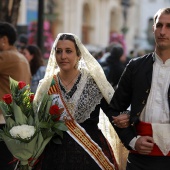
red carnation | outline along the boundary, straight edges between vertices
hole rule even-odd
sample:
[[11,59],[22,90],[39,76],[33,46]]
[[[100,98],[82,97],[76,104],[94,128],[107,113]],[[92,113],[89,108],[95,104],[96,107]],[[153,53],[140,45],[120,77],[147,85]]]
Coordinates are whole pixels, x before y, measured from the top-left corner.
[[60,108],[56,105],[53,105],[51,106],[49,111],[51,115],[55,115],[60,114],[59,109]]
[[34,94],[32,94],[28,97],[30,97],[30,102],[32,102],[34,98]]
[[4,100],[6,104],[11,104],[12,102],[12,98],[11,94],[5,94],[2,99]]
[[26,86],[26,83],[22,81],[19,81],[18,85],[19,89],[21,89]]
[[62,112],[60,111],[63,111],[63,108],[59,109],[60,108],[56,105],[53,105],[51,106],[49,111],[52,116],[58,116],[53,120],[58,121],[60,118],[60,116]]

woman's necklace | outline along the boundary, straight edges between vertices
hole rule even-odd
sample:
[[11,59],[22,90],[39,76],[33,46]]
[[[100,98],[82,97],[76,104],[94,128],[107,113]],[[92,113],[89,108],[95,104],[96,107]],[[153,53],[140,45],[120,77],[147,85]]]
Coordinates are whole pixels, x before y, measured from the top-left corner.
[[79,73],[79,72],[72,78],[74,79],[70,79],[72,80],[68,83],[65,82],[61,77],[61,75],[60,77],[58,73],[58,75],[60,79],[62,82],[62,83],[67,91],[69,90],[68,86],[75,80]]

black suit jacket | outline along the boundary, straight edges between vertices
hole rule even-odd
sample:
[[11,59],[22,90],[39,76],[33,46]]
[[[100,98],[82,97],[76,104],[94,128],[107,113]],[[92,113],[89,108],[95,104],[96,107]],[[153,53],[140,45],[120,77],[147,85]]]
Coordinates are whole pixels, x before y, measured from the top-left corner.
[[[131,106],[130,117],[130,127],[122,129],[115,127],[114,127],[123,144],[124,144],[127,149],[131,150],[129,143],[137,134],[136,133],[135,126],[139,121],[139,117],[147,101],[148,96],[150,91],[152,78],[153,64],[155,60],[154,52],[141,57],[133,59],[132,59],[126,67],[124,71],[120,81],[117,89],[115,92],[111,102],[111,107],[113,108],[115,116],[126,110],[129,106]],[[170,107],[170,88],[169,88],[167,96]]]

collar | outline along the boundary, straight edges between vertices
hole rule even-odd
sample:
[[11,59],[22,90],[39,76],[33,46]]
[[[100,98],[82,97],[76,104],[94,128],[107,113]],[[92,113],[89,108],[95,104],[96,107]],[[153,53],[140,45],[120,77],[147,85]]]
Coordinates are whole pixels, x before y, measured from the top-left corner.
[[156,63],[158,63],[160,65],[164,66],[168,66],[169,68],[170,64],[170,59],[167,59],[164,64],[162,60],[156,53],[155,51],[155,59]]

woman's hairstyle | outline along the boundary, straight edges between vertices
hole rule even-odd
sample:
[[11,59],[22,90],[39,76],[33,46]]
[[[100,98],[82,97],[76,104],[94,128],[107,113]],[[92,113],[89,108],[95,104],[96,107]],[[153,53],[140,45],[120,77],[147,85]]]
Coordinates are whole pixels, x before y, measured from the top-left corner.
[[0,37],[7,36],[9,44],[11,45],[15,45],[14,44],[17,38],[17,33],[15,28],[12,24],[5,22],[0,22]]
[[59,40],[69,40],[75,43],[75,46],[78,54],[76,55],[79,56],[81,55],[80,68],[88,69],[87,70],[92,77],[96,83],[102,94],[105,99],[106,99],[107,103],[111,103],[110,102],[113,96],[114,90],[110,83],[107,80],[105,76],[104,72],[102,68],[98,62],[89,52],[86,48],[81,42],[79,38],[75,35],[71,33],[59,33],[56,39],[53,44],[53,45],[48,62],[45,75],[42,81],[40,86],[38,86],[34,100],[34,109],[37,109],[39,104],[41,104],[43,95],[47,93],[51,84],[54,74],[57,74],[59,70],[56,61],[55,49],[57,44]]
[[30,62],[31,75],[32,74],[33,76],[37,71],[40,66],[44,65],[42,57],[42,55],[41,51],[38,46],[34,45],[29,45],[24,48],[27,49],[32,56],[33,54],[33,58]]
[[74,36],[68,34],[64,34],[60,36],[59,40],[69,40],[73,42],[74,43],[77,55],[78,56],[80,57],[81,55],[80,49],[78,47],[74,38]]
[[169,14],[170,16],[170,8],[162,8],[158,10],[154,16],[154,23],[156,23],[156,21],[157,17],[161,14]]

